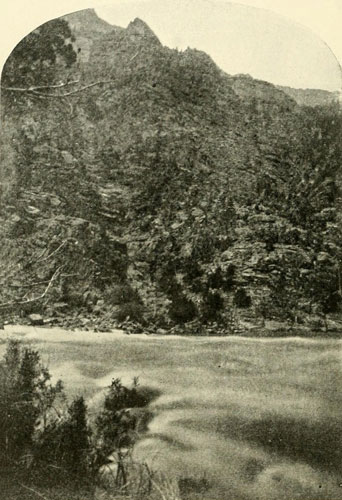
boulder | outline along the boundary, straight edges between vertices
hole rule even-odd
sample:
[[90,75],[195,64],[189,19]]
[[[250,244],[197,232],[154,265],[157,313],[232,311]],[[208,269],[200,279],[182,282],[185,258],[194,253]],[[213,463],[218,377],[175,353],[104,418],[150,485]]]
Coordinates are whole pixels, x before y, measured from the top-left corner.
[[29,322],[30,320],[31,325],[36,326],[45,324],[44,323],[44,321],[43,317],[39,314],[31,314],[28,316]]
[[64,302],[57,302],[53,303],[53,309],[61,311],[63,311],[68,308],[68,303]]
[[156,332],[158,335],[165,335],[167,334],[167,330],[166,330],[162,328],[158,328]]

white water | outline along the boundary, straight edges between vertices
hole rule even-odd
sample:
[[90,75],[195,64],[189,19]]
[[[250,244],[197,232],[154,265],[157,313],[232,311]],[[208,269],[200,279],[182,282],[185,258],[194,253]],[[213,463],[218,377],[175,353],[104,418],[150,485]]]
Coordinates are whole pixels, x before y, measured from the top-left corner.
[[139,376],[141,385],[160,390],[161,395],[149,405],[154,414],[147,433],[136,447],[136,458],[149,461],[154,467],[179,476],[206,476],[214,486],[207,493],[206,499],[313,500],[342,500],[341,473],[337,463],[342,456],[341,444],[342,416],[341,340],[283,339],[258,339],[235,337],[217,338],[163,337],[139,335],[126,336],[120,330],[113,333],[67,332],[57,329],[7,327],[2,338],[17,336],[37,348],[55,379],[62,378],[69,394],[85,394],[90,412],[94,413],[101,403],[105,389],[114,377],[121,377],[124,383],[129,383],[134,376]]

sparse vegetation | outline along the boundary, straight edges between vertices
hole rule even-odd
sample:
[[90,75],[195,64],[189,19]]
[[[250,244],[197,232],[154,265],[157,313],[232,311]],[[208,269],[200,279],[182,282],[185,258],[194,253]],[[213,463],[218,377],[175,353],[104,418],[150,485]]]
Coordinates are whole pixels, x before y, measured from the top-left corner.
[[[225,75],[206,54],[196,50],[177,51],[163,47],[148,27],[138,19],[125,30],[100,29],[97,17],[87,24],[87,37],[94,37],[88,60],[77,60],[78,35],[82,44],[82,29],[76,14],[40,27],[19,44],[6,62],[2,77],[2,99],[1,228],[1,314],[8,319],[20,312],[22,322],[32,312],[41,314],[49,323],[107,330],[131,321],[139,332],[142,327],[172,331],[211,330],[214,324],[224,333],[236,332],[240,321],[280,320],[292,325],[301,317],[304,327],[317,314],[328,330],[327,315],[341,313],[341,205],[342,119],[339,104],[313,107],[298,106],[288,95],[270,84],[249,77]],[[137,29],[146,34],[141,38],[133,36]]]

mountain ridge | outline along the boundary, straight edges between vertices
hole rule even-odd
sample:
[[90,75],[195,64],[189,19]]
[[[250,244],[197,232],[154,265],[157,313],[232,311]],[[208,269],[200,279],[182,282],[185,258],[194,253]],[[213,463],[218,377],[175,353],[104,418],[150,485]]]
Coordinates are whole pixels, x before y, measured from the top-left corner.
[[340,221],[337,208],[341,197],[341,115],[338,107],[304,107],[272,84],[241,75],[231,76],[223,72],[207,54],[195,49],[183,51],[163,47],[141,20],[136,20],[126,28],[96,26],[93,34],[73,15],[76,51],[80,38],[88,40],[88,55],[69,68],[56,65],[56,81],[70,80],[72,98],[55,86],[49,90],[50,98],[44,98],[44,88],[36,95],[24,95],[18,106],[9,89],[5,96],[11,107],[7,108],[6,136],[7,157],[1,168],[9,185],[4,203],[3,246],[0,257],[14,287],[2,287],[2,303],[9,303],[15,289],[27,293],[21,283],[42,283],[57,280],[52,293],[40,310],[59,321],[61,308],[74,318],[79,314],[106,318],[106,325],[121,322],[128,317],[137,323],[175,331],[189,327],[192,332],[214,331],[228,333],[238,331],[240,324],[277,319],[291,323],[322,322],[328,313],[337,313],[339,309]]
[[[138,36],[143,36],[151,42],[157,43],[161,45],[158,38],[145,21],[139,18],[136,18],[128,24],[126,28],[112,25],[99,17],[94,9],[87,9],[62,16],[70,25],[77,39],[77,44],[82,50],[81,58],[87,62],[89,58],[90,47],[89,46],[89,39],[97,39],[106,34],[106,40],[111,39],[107,35],[118,33],[127,33]],[[235,88],[239,87],[239,91],[243,92],[243,86],[247,92],[248,82],[253,82],[255,92],[266,95],[261,86],[270,85],[274,88],[284,93],[296,101],[297,104],[310,106],[323,105],[338,101],[340,97],[340,93],[326,90],[310,88],[304,89],[298,89],[290,86],[274,84],[265,80],[255,78],[245,74],[239,74],[233,75],[227,74],[234,82]],[[259,89],[256,82],[260,83]],[[252,87],[249,91],[253,94]]]

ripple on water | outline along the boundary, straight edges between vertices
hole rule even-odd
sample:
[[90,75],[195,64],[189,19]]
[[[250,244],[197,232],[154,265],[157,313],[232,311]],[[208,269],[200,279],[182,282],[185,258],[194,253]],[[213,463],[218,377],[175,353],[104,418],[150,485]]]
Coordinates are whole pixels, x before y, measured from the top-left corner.
[[47,330],[43,341],[40,333],[37,337],[38,344],[44,354],[43,359],[51,359],[50,370],[55,378],[62,378],[69,393],[86,393],[88,405],[92,402],[95,410],[112,378],[119,377],[128,385],[137,374],[143,385],[152,390],[153,397],[146,400],[153,417],[148,423],[148,432],[136,446],[136,454],[143,460],[150,460],[156,467],[180,476],[206,474],[215,487],[205,499],[228,500],[342,500],[341,475],[339,467],[341,460],[342,419],[340,410],[342,399],[341,362],[341,341],[331,340],[232,338],[161,338],[138,336],[108,336],[100,340],[87,333],[86,343],[67,331],[68,339],[53,337]]

